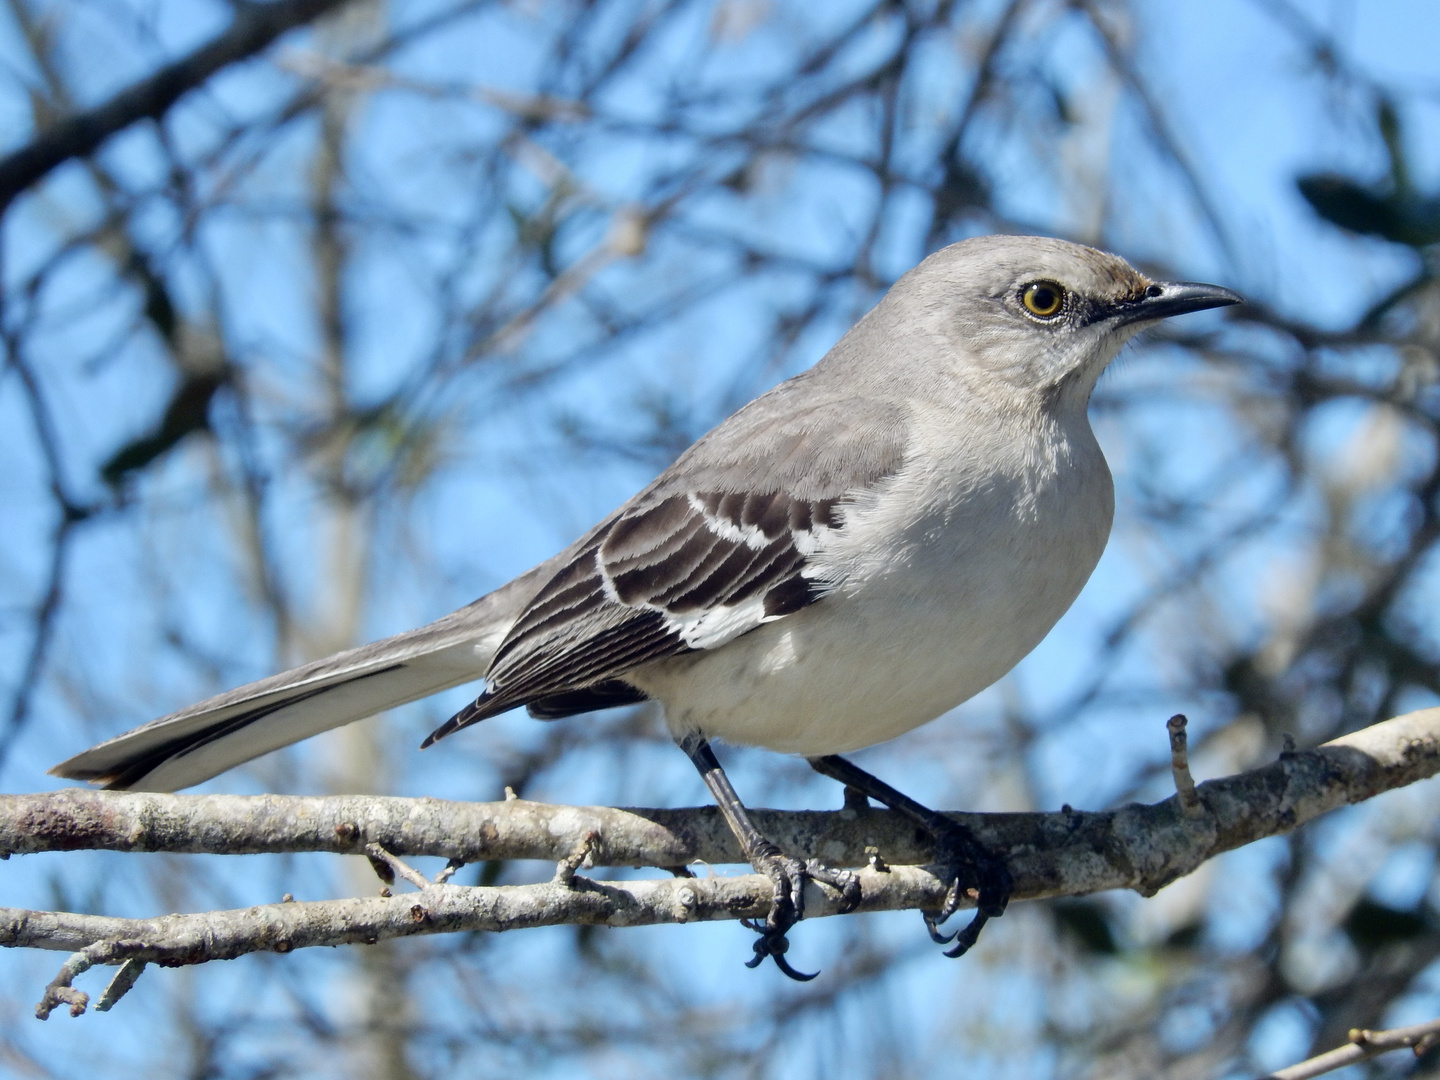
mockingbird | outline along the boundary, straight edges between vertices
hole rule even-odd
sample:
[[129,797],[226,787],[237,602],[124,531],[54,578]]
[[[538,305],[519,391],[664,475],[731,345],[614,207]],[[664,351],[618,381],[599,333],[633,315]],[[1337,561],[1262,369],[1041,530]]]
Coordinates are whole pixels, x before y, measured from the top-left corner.
[[1114,510],[1111,475],[1087,419],[1087,403],[1102,371],[1136,330],[1157,319],[1241,302],[1239,295],[1209,284],[1152,281],[1116,256],[1051,238],[994,236],[966,240],[935,253],[904,275],[816,366],[760,396],[700,439],[652,483],[559,555],[461,610],[427,626],[231,690],[94,747],[54,768],[55,774],[121,788],[168,790],[189,786],[278,747],[455,685],[484,678],[484,691],[423,743],[518,706],[545,720],[653,699],[662,703],[669,729],[698,769],[752,865],[774,883],[774,900],[750,965],[771,956],[787,974],[802,978],[784,959],[787,931],[801,916],[804,878],[837,888],[848,903],[859,895],[854,875],[787,856],[757,831],[710,747],[712,737],[804,756],[815,769],[914,819],[935,836],[938,864],[952,885],[945,908],[925,917],[933,938],[950,943],[936,928],[973,888],[978,912],[947,955],[965,952],[987,919],[1003,913],[1011,885],[1005,865],[952,820],[929,810],[837,755],[895,737],[944,713],[1002,677],[1041,640],[1081,590],[1105,547]]

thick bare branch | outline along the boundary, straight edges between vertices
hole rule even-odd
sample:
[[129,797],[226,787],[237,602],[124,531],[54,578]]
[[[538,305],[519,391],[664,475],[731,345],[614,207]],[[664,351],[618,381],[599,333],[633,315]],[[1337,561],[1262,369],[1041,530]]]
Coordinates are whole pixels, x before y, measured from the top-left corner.
[[[488,888],[433,884],[418,893],[312,902],[286,902],[225,911],[133,919],[0,908],[0,945],[73,951],[36,1010],[43,1020],[56,1005],[67,1004],[74,1016],[83,1011],[89,997],[71,986],[73,978],[95,964],[154,963],[178,967],[265,951],[287,953],[301,947],[361,944],[420,934],[473,931],[497,932],[558,924],[632,926],[765,917],[773,895],[773,885],[761,875],[606,882],[561,873],[553,880],[537,884]],[[857,911],[939,907],[946,887],[938,878],[917,867],[892,867],[881,873],[867,867],[859,873],[864,895]],[[837,913],[836,899],[811,882],[806,893],[806,918]]]
[[[716,864],[746,861],[715,808],[663,809],[553,806],[517,799],[496,803],[459,803],[425,798],[178,795],[69,789],[51,793],[0,796],[0,855],[83,849],[229,854],[323,851],[363,854],[371,843],[398,857],[432,855],[471,862],[492,859],[565,860],[591,831],[598,837],[591,865],[672,867],[697,861]],[[1195,789],[1204,812],[1189,816],[1174,798],[1149,806],[1133,804],[1113,811],[953,815],[993,849],[1007,853],[1020,897],[1070,895],[1120,887],[1151,893],[1224,851],[1292,829],[1322,813],[1440,772],[1440,712],[1439,708],[1410,713],[1236,776],[1206,782]],[[753,811],[758,827],[788,851],[838,865],[863,866],[876,849],[891,864],[922,864],[931,853],[913,827],[886,810],[850,808],[832,812]]]
[[288,30],[310,22],[349,0],[234,0],[235,18],[228,29],[207,44],[124,90],[102,104],[70,116],[42,130],[33,141],[0,160],[0,214],[19,194],[68,159],[90,155],[108,138],[139,120],[160,117],[184,94],[200,85],[221,68],[255,55]]
[[[86,997],[70,985],[74,977],[94,964],[192,964],[256,952],[375,941],[423,933],[507,930],[562,923],[622,926],[764,916],[773,888],[761,875],[600,883],[575,875],[581,865],[678,865],[743,861],[716,811],[557,807],[515,799],[488,805],[370,797],[190,796],[70,791],[0,797],[0,854],[82,849],[230,853],[313,850],[358,853],[399,863],[397,855],[441,855],[453,860],[550,859],[562,865],[551,882],[479,889],[429,883],[414,870],[404,875],[421,889],[402,896],[282,904],[143,920],[0,908],[0,945],[76,951],[47,990],[41,1015],[62,1003],[83,1011]],[[1223,851],[1295,828],[1328,810],[1440,773],[1440,707],[1407,714],[1307,751],[1286,753],[1270,765],[1193,788],[1188,812],[1178,795],[1158,804],[1093,813],[954,815],[1008,860],[1018,900],[1128,887],[1148,895]],[[757,824],[787,851],[838,865],[863,865],[861,910],[938,907],[945,884],[914,864],[928,857],[923,837],[895,814],[851,805],[835,813],[756,811]],[[834,914],[835,901],[813,885],[807,914]]]

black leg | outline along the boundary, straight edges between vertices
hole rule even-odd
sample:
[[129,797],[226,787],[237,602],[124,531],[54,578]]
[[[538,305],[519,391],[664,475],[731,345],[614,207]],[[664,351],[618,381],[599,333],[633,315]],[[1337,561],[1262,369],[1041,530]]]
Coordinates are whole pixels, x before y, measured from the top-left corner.
[[708,742],[702,736],[694,735],[679,740],[679,744],[695,765],[752,866],[770,879],[774,887],[774,897],[770,913],[763,925],[745,923],[761,935],[754,945],[755,955],[746,965],[755,968],[768,956],[772,958],[783,973],[799,981],[809,981],[819,973],[805,974],[793,968],[784,957],[788,947],[787,932],[803,915],[803,887],[807,877],[837,889],[841,893],[846,909],[859,901],[859,879],[851,872],[833,870],[812,859],[805,863],[786,855],[756,829]]
[[[942,944],[956,943],[944,955],[957,958],[973,946],[986,922],[1004,914],[1012,888],[1011,878],[1003,860],[986,849],[965,827],[919,803],[838,755],[807,758],[812,768],[879,802],[910,819],[931,833],[937,844],[937,859],[953,877],[943,906],[938,914],[922,913],[933,941]],[[975,882],[979,893],[975,915],[970,924],[957,934],[945,936],[937,928],[958,908],[962,895],[962,882]]]

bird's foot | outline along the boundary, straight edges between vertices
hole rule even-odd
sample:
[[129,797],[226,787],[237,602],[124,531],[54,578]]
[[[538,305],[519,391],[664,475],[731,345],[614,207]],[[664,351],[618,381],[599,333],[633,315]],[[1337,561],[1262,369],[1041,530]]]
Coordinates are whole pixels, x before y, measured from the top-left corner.
[[860,879],[852,871],[832,869],[813,859],[803,862],[785,854],[767,841],[765,847],[751,856],[751,863],[755,870],[769,878],[774,888],[771,909],[765,921],[741,920],[759,935],[753,946],[755,956],[745,964],[751,968],[757,967],[769,956],[783,973],[795,981],[809,981],[820,973],[805,974],[792,967],[785,958],[789,945],[787,933],[804,916],[804,883],[807,878],[835,890],[840,896],[839,913],[846,913],[854,909],[861,897]]
[[[938,944],[954,945],[943,954],[952,958],[960,957],[975,944],[982,929],[989,920],[1003,915],[1013,889],[1013,882],[1005,862],[982,845],[968,829],[948,818],[937,815],[928,825],[936,841],[937,864],[942,879],[950,882],[944,903],[939,912],[922,912],[930,937]],[[960,931],[947,935],[938,928],[958,909],[965,896],[974,894],[976,901],[976,910],[971,922]]]

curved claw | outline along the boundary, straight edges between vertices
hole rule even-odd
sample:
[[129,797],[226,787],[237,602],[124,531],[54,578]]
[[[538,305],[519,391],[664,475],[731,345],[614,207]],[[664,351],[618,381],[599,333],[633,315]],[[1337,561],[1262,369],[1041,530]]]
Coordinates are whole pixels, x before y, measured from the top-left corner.
[[820,972],[804,973],[791,966],[785,957],[789,944],[786,934],[804,915],[804,888],[806,877],[834,890],[840,895],[838,907],[843,911],[853,910],[863,897],[859,877],[849,871],[832,869],[815,860],[804,862],[791,858],[769,845],[770,849],[752,855],[752,865],[771,880],[775,890],[771,909],[765,921],[743,919],[742,923],[759,935],[753,947],[754,955],[745,965],[755,969],[768,957],[773,959],[782,973],[793,980],[805,982],[816,978]]
[[772,954],[777,966],[786,976],[795,981],[802,982],[807,982],[816,978],[820,973],[819,971],[807,974],[799,971],[791,966],[781,954]]
[[928,912],[921,912],[931,940],[937,944],[948,945],[958,936],[959,931],[948,934],[943,933],[939,929],[940,920],[938,920]]
[[744,963],[746,967],[753,969],[762,964],[767,957],[772,958],[783,974],[795,981],[806,982],[813,980],[820,972],[808,974],[798,971],[784,958],[789,946],[788,939],[782,934],[777,935],[770,932],[763,932],[753,945],[754,957]]
[[954,936],[956,940],[954,947],[944,951],[943,955],[949,958],[957,958],[965,954],[977,941],[981,930],[988,920],[990,916],[978,910],[970,924]]
[[[929,935],[939,945],[954,945],[943,953],[947,958],[958,958],[974,946],[985,923],[1004,914],[1013,886],[1011,876],[1003,860],[989,853],[964,831],[946,821],[941,827],[931,829],[940,845],[947,850],[949,868],[954,875],[939,914],[923,913]],[[947,936],[939,932],[938,926],[957,911],[968,891],[964,884],[967,879],[978,884],[975,913],[970,923],[958,932]]]

